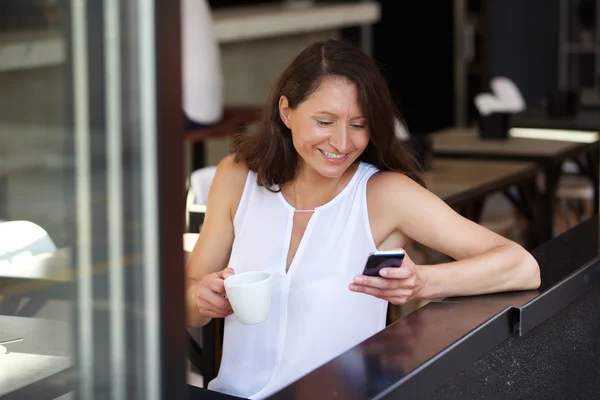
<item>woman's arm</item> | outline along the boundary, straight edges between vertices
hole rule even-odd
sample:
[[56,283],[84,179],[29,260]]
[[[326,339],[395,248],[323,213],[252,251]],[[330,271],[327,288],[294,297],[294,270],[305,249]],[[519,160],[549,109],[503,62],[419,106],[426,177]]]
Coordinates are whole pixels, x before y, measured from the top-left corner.
[[[376,289],[376,293],[395,291],[408,301],[417,298],[434,298],[508,291],[534,289],[540,285],[539,268],[534,258],[519,245],[494,233],[479,225],[462,217],[437,197],[402,174],[388,172],[375,175],[369,182],[368,198],[370,219],[377,224],[386,224],[384,231],[399,232],[424,245],[452,257],[457,261],[444,264],[416,266],[408,258],[402,268],[384,270],[390,279],[359,277],[362,282],[355,282],[357,290],[373,294],[369,287]],[[372,223],[372,228],[380,229]]]
[[[235,163],[232,156],[228,156],[219,163],[208,197],[206,216],[198,240],[193,250],[186,267],[186,301],[188,326],[202,326],[208,323],[212,317],[223,316],[232,313],[225,298],[221,295],[224,291],[222,280],[233,272],[227,269],[234,237],[233,219],[243,191],[248,171],[244,164]],[[203,316],[200,312],[199,298],[207,306],[203,307]],[[205,311],[207,307],[214,311]]]
[[540,284],[540,274],[538,265],[535,259],[518,244],[512,242],[505,245],[497,246],[482,254],[463,260],[447,263],[441,266],[427,265],[420,267],[425,284],[421,293],[420,298],[435,298],[500,292],[520,290],[528,290],[537,289]]

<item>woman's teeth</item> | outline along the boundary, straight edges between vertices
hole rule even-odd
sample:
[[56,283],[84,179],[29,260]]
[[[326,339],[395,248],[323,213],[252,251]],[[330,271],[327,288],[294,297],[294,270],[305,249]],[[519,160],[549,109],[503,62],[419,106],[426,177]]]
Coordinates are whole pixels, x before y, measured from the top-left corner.
[[340,155],[332,153],[327,152],[320,149],[318,150],[326,156],[326,157],[334,159],[341,159],[345,157],[346,155],[347,154],[342,154]]

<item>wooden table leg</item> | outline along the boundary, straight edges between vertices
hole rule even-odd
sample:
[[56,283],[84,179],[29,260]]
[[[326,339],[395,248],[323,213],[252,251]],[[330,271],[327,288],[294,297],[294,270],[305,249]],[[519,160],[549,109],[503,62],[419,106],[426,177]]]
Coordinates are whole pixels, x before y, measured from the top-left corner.
[[473,203],[472,213],[472,217],[474,221],[478,223],[481,221],[481,218],[486,198],[481,199],[477,200]]
[[192,144],[192,158],[191,162],[192,166],[192,172],[201,168],[205,167],[205,147],[204,142],[196,142]]
[[478,223],[480,222],[484,204],[485,204],[485,198],[479,199],[471,201],[464,206],[464,211],[463,216],[468,219],[474,222]]
[[552,239],[554,230],[554,211],[556,200],[556,194],[559,182],[561,170],[561,163],[553,163],[544,168],[545,180],[545,187],[543,192],[540,197],[540,233],[539,237],[540,241],[540,245]]
[[526,183],[518,186],[519,194],[518,206],[522,214],[527,220],[526,248],[530,250],[536,247],[540,244],[539,233],[540,228],[537,208],[538,210],[539,199],[536,180],[534,179]]

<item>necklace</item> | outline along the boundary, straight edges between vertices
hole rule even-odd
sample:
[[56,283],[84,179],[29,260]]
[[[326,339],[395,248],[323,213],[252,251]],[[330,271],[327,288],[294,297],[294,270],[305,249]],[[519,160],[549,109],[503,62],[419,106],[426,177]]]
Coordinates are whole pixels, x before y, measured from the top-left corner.
[[[296,213],[314,213],[316,209],[297,209],[293,206],[295,214]],[[296,190],[296,188],[295,181],[292,181],[289,185],[293,195],[295,195],[291,197],[295,198]],[[340,180],[340,182],[338,182],[337,187],[338,187],[342,184],[342,180],[343,181],[347,180],[348,176],[347,173],[346,176]],[[356,170],[352,172],[352,177],[356,172]]]

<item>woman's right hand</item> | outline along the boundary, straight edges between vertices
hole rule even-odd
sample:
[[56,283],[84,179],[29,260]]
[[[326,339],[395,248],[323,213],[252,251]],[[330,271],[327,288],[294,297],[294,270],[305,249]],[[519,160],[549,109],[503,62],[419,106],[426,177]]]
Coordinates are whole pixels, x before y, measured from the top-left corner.
[[224,270],[206,275],[199,283],[196,292],[196,304],[200,315],[207,318],[225,318],[233,313],[230,303],[226,297],[224,285],[224,280],[228,277],[234,275],[234,270],[230,268],[225,268]]

